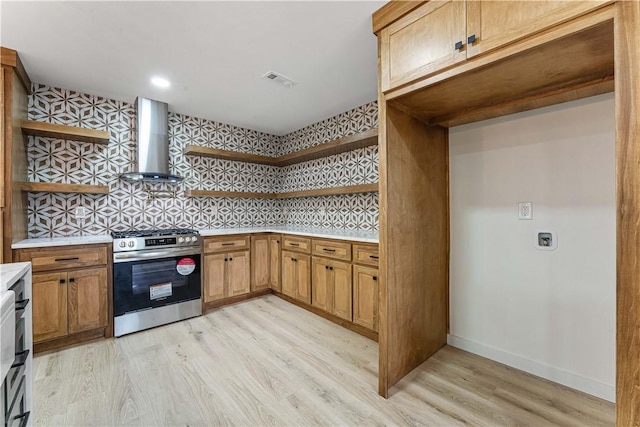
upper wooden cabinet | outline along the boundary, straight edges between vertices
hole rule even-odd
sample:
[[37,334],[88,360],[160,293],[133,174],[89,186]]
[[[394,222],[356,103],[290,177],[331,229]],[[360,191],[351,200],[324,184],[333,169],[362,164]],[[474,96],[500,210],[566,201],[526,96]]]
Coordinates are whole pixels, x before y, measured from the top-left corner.
[[381,30],[379,34],[380,38],[381,82],[383,92],[395,88],[445,69],[470,58],[516,41],[590,11],[610,2],[605,0],[587,1],[465,1],[450,0],[446,1],[429,1]]

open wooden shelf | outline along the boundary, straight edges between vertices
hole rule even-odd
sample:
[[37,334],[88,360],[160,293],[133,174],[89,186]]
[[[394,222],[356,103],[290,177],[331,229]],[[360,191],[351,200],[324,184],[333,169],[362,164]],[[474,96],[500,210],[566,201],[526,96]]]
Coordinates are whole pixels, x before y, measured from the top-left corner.
[[98,194],[109,194],[109,187],[105,185],[70,184],[60,183],[30,182],[20,182],[18,184],[21,191],[26,192],[46,192],[69,193]]
[[184,151],[185,155],[223,159],[228,160],[262,164],[274,166],[285,166],[345,152],[378,144],[378,129],[372,129],[370,130],[353,135],[346,136],[333,141],[281,156],[277,157],[272,157],[211,148],[194,145],[188,145]]
[[249,192],[225,191],[199,190],[191,189],[185,191],[185,197],[222,197],[245,198],[283,199],[294,198],[350,194],[372,192],[378,192],[378,183],[368,184],[346,186],[322,189],[307,190],[291,192],[279,193]]
[[276,198],[277,195],[275,193],[253,192],[227,191],[200,190],[194,189],[189,189],[185,191],[185,197],[220,197],[243,198]]
[[60,125],[42,122],[27,120],[22,120],[21,125],[23,132],[28,135],[57,138],[76,141],[87,142],[97,144],[108,144],[110,137],[109,132],[64,125]]
[[274,157],[265,156],[245,153],[199,146],[197,145],[188,145],[184,151],[184,155],[196,156],[214,158],[252,163],[271,165],[277,165],[278,158]]

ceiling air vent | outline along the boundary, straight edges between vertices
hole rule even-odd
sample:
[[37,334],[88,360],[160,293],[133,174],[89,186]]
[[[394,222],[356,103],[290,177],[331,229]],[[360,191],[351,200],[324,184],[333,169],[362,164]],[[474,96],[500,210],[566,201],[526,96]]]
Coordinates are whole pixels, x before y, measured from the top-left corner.
[[272,71],[268,71],[263,77],[278,83],[288,88],[289,88],[293,87],[296,83],[292,80],[280,74],[276,73]]

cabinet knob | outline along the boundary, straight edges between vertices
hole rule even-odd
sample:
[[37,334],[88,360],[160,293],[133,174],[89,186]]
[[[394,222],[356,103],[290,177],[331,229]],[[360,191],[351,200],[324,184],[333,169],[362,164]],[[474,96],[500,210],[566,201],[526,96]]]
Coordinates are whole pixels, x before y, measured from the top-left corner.
[[332,272],[333,268],[334,267],[329,267],[329,271],[330,269]]
[[471,34],[473,35],[468,36],[467,40],[468,44],[473,44],[477,39],[475,34]]
[[229,261],[233,261],[233,258],[229,258]]
[[462,41],[457,41],[459,42],[456,42],[454,46],[455,48],[455,50],[461,50],[463,46],[464,46]]
[[324,266],[326,267],[324,268],[328,270],[330,268],[328,266]]
[[69,278],[69,283],[74,283],[75,282],[75,278]]
[[373,276],[372,279],[375,281],[377,281],[377,276]]
[[227,262],[228,260],[229,259],[225,258],[224,261]]
[[66,283],[66,280],[65,279],[61,279],[60,278],[59,283],[62,284]]

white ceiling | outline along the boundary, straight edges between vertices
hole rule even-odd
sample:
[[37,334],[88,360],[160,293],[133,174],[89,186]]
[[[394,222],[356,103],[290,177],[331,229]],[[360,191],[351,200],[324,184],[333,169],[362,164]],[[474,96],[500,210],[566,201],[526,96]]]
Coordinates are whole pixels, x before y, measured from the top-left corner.
[[[169,103],[171,111],[276,134],[285,134],[376,99],[377,87],[377,44],[371,29],[371,14],[386,1],[291,1],[287,2],[253,1],[222,2],[218,1],[185,2],[175,1],[112,2],[96,1],[79,2],[61,1],[32,2],[0,0],[0,44],[18,51],[32,81],[49,85],[130,102],[137,96],[149,97]],[[268,71],[278,72],[297,82],[295,88],[289,89],[261,77]],[[167,89],[152,87],[149,79],[154,75],[166,76],[173,85]]]

